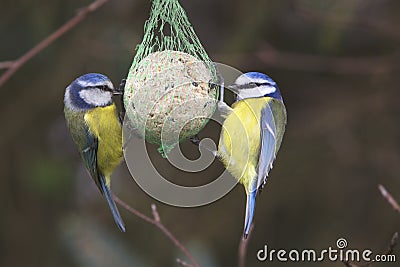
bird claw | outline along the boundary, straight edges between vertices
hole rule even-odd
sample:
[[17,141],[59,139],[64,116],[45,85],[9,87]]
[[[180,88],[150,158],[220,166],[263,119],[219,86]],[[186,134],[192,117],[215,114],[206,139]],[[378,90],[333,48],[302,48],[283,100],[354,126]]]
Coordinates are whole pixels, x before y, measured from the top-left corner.
[[198,136],[199,135],[194,135],[196,136],[193,136],[189,138],[190,142],[192,142],[194,145],[199,146],[200,142],[200,140]]
[[126,79],[122,79],[118,88],[118,91],[123,92],[124,92],[124,90],[126,83]]

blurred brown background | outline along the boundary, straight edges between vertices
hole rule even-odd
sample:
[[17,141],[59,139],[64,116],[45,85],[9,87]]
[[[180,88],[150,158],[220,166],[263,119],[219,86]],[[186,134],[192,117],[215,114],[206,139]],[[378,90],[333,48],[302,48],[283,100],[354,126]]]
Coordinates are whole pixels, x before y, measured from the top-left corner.
[[[255,218],[255,230],[249,243],[247,266],[284,266],[278,262],[257,262],[256,254],[265,244],[274,249],[323,249],[335,245],[338,238],[346,238],[351,248],[370,249],[376,253],[385,252],[393,233],[399,230],[400,217],[379,194],[377,184],[384,184],[400,201],[400,107],[399,103],[400,65],[400,2],[395,0],[269,0],[249,1],[181,0],[191,22],[211,58],[244,71],[256,70],[267,73],[278,82],[288,110],[288,125],[283,144],[266,188],[258,200]],[[0,164],[0,266],[176,266],[175,257],[185,258],[158,230],[120,208],[127,230],[125,234],[119,232],[103,199],[85,170],[66,128],[62,112],[64,88],[74,79],[87,71],[107,74],[117,84],[127,73],[134,55],[134,48],[141,40],[144,22],[148,15],[150,1],[115,0],[108,3],[25,65],[0,90],[3,96],[0,100],[1,149]],[[237,262],[237,245],[242,232],[245,197],[243,188],[239,186],[218,202],[203,207],[187,209],[167,206],[147,196],[131,179],[123,163],[113,177],[113,191],[138,210],[150,215],[150,203],[156,203],[163,222],[189,249],[202,266],[235,266]],[[13,60],[28,50],[74,15],[79,8],[91,1],[63,0],[0,0],[0,61]],[[292,266],[344,266],[341,262],[293,263]],[[154,152],[155,164],[177,176],[171,167]],[[218,137],[219,127],[210,124],[201,135]],[[175,178],[199,184],[203,176],[188,176]],[[206,176],[221,172],[221,165],[216,162]],[[182,144],[189,154],[197,151],[189,144]],[[374,264],[374,266],[398,266],[394,264]],[[399,247],[394,252],[400,260]]]

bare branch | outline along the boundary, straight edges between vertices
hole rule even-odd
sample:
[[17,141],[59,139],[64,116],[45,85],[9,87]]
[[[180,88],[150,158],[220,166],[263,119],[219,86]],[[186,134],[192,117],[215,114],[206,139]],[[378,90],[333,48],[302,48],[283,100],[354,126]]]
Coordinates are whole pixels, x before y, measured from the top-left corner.
[[12,67],[14,63],[13,61],[2,61],[4,62],[0,62],[0,69],[7,69]]
[[151,207],[153,216],[155,221],[159,223],[161,222],[160,217],[155,204],[152,204]]
[[395,211],[400,212],[400,207],[398,203],[386,189],[383,185],[379,185],[378,187],[382,195],[392,207]]
[[189,259],[192,264],[193,265],[188,265],[186,266],[196,267],[200,267],[200,266],[194,258],[189,252],[171,232],[162,224],[158,213],[155,205],[153,203],[152,206],[152,211],[154,218],[155,219],[152,219],[133,208],[114,195],[114,200],[120,205],[128,211],[134,215],[149,223],[154,225],[161,230],[162,233],[171,240],[178,249]]
[[176,261],[178,264],[184,267],[193,267],[193,266],[186,262],[178,258],[177,257]]
[[251,225],[247,238],[242,237],[239,244],[238,255],[238,267],[245,267],[245,262],[246,258],[247,250],[248,243],[252,233],[254,227]]
[[397,231],[393,235],[387,251],[386,254],[387,255],[389,255],[393,253],[394,249],[395,246],[397,245],[399,236]]
[[[397,232],[395,232],[392,237],[387,251],[386,254],[387,255],[391,255],[393,252],[394,248],[397,244],[398,240],[398,236],[399,237]],[[348,261],[342,261],[343,264],[348,267],[369,267],[373,265],[370,263],[366,263],[362,265],[358,265],[354,264],[347,260]]]
[[0,87],[4,85],[13,74],[17,71],[28,61],[35,56],[40,52],[51,44],[56,40],[74,27],[85,19],[89,13],[91,13],[95,11],[109,0],[96,0],[89,5],[83,8],[72,18],[50,35],[44,39],[39,43],[15,61],[9,61],[4,63],[8,63],[8,70],[3,73],[0,77]]
[[353,264],[348,261],[342,261],[343,264],[348,267],[357,267],[357,265]]

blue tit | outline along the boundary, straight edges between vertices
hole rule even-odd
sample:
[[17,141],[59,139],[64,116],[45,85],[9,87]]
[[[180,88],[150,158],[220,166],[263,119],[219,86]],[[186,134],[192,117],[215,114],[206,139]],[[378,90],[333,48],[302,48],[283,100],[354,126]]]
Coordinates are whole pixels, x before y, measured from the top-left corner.
[[73,81],[65,90],[64,101],[64,112],[68,127],[80,153],[88,171],[103,195],[105,196],[115,221],[121,231],[125,232],[125,227],[116,205],[110,188],[111,184],[111,176],[113,172],[123,159],[122,142],[122,130],[118,115],[117,109],[112,97],[114,92],[119,93],[114,88],[112,83],[109,78],[101,74],[94,73],[90,73],[82,76]]
[[256,72],[248,72],[238,77],[232,86],[228,86],[236,95],[236,102],[230,107],[223,102],[218,103],[219,108],[224,114],[225,119],[221,131],[217,154],[227,170],[244,186],[247,196],[244,230],[244,237],[247,238],[253,219],[257,193],[263,188],[267,181],[268,175],[281,144],[285,129],[287,118],[286,110],[280,92],[276,83],[268,76],[264,74]]

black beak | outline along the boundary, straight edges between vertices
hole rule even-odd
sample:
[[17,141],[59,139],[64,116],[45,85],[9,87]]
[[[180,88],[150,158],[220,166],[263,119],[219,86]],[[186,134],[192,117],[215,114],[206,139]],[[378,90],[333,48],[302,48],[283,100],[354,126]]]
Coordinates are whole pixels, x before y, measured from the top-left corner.
[[119,95],[123,95],[123,92],[117,90],[113,90],[111,91],[114,96]]
[[122,79],[118,88],[114,89],[113,90],[112,92],[114,96],[117,95],[122,95],[123,97],[124,92],[124,88],[126,83],[126,79]]

